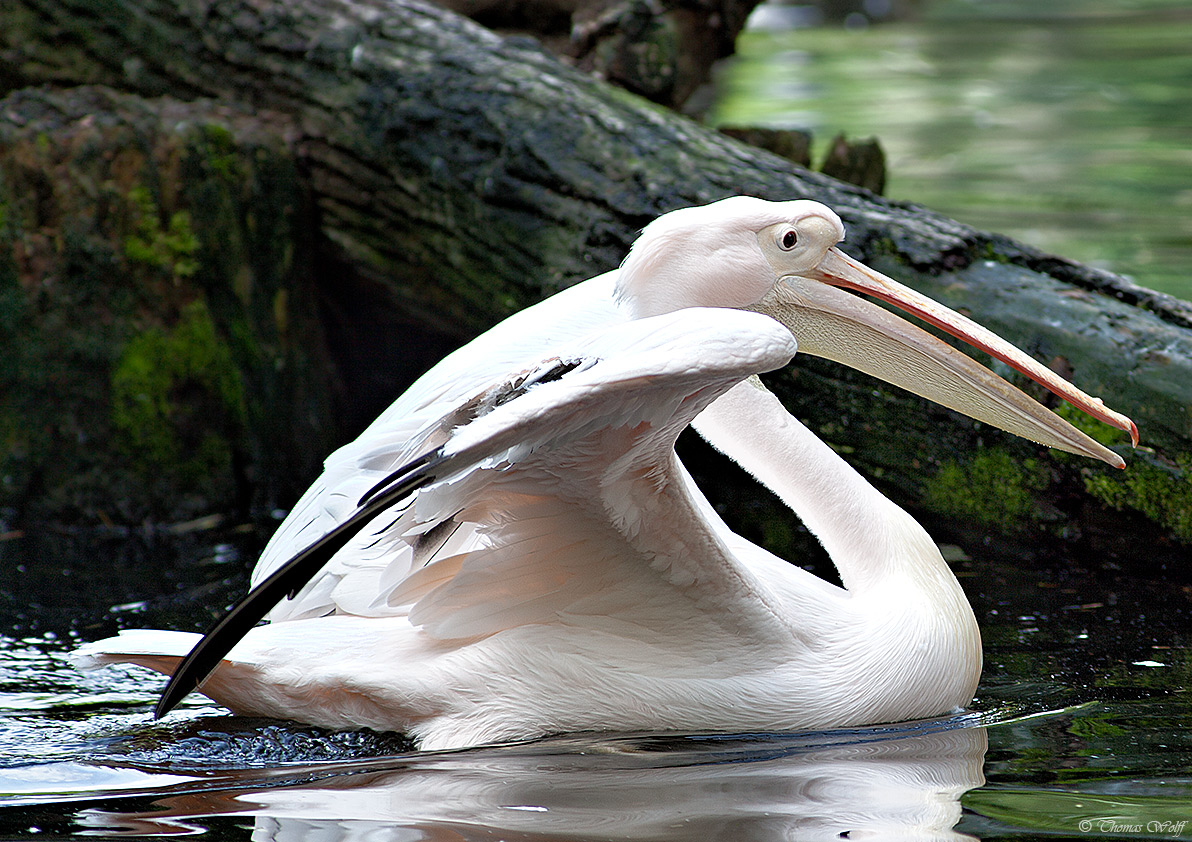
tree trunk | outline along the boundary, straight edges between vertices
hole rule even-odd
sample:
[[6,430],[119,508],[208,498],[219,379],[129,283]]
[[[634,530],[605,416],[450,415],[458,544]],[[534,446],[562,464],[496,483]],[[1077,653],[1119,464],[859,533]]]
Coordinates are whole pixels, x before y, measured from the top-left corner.
[[[1130,465],[1123,473],[1045,452],[823,361],[801,359],[774,383],[790,408],[904,505],[950,524],[1090,540],[1097,552],[1170,559],[1192,535],[1192,307],[1108,275],[963,226],[916,206],[891,203],[724,136],[569,69],[525,38],[503,39],[467,20],[412,0],[291,0],[247,4],[239,0],[11,0],[0,8],[0,48],[6,84],[102,85],[143,98],[214,99],[228,108],[279,114],[274,134],[298,163],[316,210],[317,233],[311,262],[346,403],[373,411],[392,399],[414,369],[432,363],[446,345],[461,342],[508,314],[575,281],[617,266],[639,227],[666,210],[741,193],[775,199],[814,197],[838,210],[849,229],[846,251],[990,327],[1044,360],[1067,370],[1078,385],[1137,420],[1147,449],[1134,452],[1115,439]],[[394,325],[413,323],[435,336],[414,348]],[[406,368],[388,378],[366,362],[374,353],[381,360],[405,359]],[[163,108],[170,99],[143,99],[138,107]],[[10,104],[0,120],[18,121]],[[366,420],[355,415],[343,435]],[[351,293],[334,292],[347,277]]]
[[317,317],[312,205],[296,161],[281,136],[288,124],[282,115],[254,114],[208,101],[150,100],[84,87],[55,93],[37,89],[8,96],[0,107],[0,318],[4,324],[0,371],[0,427],[3,443],[4,505],[29,518],[135,523],[145,518],[183,520],[218,511],[243,514],[254,496],[259,507],[292,500],[332,444],[325,321]]

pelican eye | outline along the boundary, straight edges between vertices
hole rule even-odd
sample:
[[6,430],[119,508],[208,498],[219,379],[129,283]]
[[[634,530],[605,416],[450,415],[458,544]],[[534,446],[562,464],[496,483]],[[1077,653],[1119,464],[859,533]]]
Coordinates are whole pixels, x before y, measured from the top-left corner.
[[798,242],[798,236],[796,231],[792,229],[788,229],[783,235],[780,241],[780,247],[784,250],[788,251],[794,248]]

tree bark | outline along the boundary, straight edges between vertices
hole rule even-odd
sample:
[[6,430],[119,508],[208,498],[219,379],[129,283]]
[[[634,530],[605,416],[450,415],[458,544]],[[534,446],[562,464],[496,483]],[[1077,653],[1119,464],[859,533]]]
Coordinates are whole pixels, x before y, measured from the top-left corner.
[[69,521],[136,523],[143,519],[188,519],[215,511],[244,514],[254,496],[259,507],[291,500],[336,440],[330,433],[330,381],[324,322],[317,318],[311,200],[284,140],[289,121],[280,114],[254,113],[208,101],[147,100],[82,86],[59,93],[35,88],[0,101],[0,312],[4,324],[0,371],[0,412],[5,505],[23,520],[47,515]]
[[[1137,556],[1145,543],[1153,559],[1173,558],[1192,534],[1192,307],[1109,275],[958,224],[917,206],[888,202],[697,125],[562,65],[526,38],[504,39],[462,18],[412,0],[303,0],[245,3],[240,0],[13,0],[0,8],[0,55],[6,84],[103,85],[141,98],[149,109],[176,100],[210,99],[238,109],[283,114],[286,128],[276,134],[298,163],[316,210],[315,282],[324,296],[346,275],[355,293],[337,298],[346,309],[332,352],[348,403],[376,409],[394,397],[410,371],[366,383],[360,359],[374,352],[417,368],[508,314],[569,284],[616,266],[640,226],[668,209],[742,193],[777,199],[811,196],[837,209],[847,224],[849,253],[975,318],[1046,361],[1066,369],[1079,385],[1137,420],[1146,451],[1117,444],[1131,465],[1122,473],[1049,454],[822,361],[801,359],[774,384],[794,411],[901,503],[949,524],[1090,541],[1097,552]],[[371,331],[363,348],[346,335],[372,319],[382,325],[415,323],[436,336],[423,350],[406,346],[404,331]]]

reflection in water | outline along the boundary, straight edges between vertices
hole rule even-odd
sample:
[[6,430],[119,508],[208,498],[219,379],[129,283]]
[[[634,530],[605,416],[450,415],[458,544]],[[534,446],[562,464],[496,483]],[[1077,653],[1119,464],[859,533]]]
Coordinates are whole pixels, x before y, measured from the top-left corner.
[[[86,810],[77,819],[91,829],[139,835],[190,832],[205,817],[255,815],[254,840],[457,839],[523,838],[542,839],[816,839],[861,838],[968,839],[952,830],[961,817],[960,795],[983,784],[982,769],[987,741],[985,729],[961,718],[894,728],[864,729],[808,735],[765,735],[757,737],[561,739],[520,746],[388,758],[339,767],[333,776],[297,785],[244,788],[247,781],[225,781],[218,790],[183,793],[157,799],[155,810],[136,813]],[[309,779],[316,766],[289,770],[293,780]]]

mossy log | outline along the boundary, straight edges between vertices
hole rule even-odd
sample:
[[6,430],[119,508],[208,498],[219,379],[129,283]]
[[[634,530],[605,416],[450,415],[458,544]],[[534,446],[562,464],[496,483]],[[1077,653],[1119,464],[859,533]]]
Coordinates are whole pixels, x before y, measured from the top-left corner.
[[[639,227],[666,210],[742,192],[774,199],[810,196],[833,206],[847,222],[849,253],[985,323],[1137,420],[1145,450],[1114,440],[1130,465],[1121,472],[1050,454],[827,363],[803,359],[773,382],[792,409],[900,502],[948,527],[1085,540],[1096,553],[1161,560],[1180,557],[1192,532],[1192,307],[1105,274],[964,226],[916,206],[891,203],[740,143],[563,66],[527,38],[501,38],[465,19],[412,0],[297,0],[248,4],[231,0],[15,0],[0,7],[0,51],[6,84],[101,85],[135,97],[149,110],[213,100],[228,108],[280,115],[275,136],[300,173],[314,208],[312,238],[299,244],[320,296],[349,280],[352,292],[339,295],[339,329],[322,322],[344,402],[359,413],[337,431],[342,436],[394,396],[413,371],[514,310],[618,263]],[[175,186],[161,207],[196,212],[195,199]],[[214,277],[204,295],[231,297]],[[26,268],[21,284],[36,283],[36,268]],[[413,323],[422,332],[390,329]]]
[[314,286],[313,205],[284,134],[287,121],[279,115],[253,114],[207,101],[148,100],[83,86],[55,94],[41,89],[9,95],[0,106],[0,319],[4,324],[0,371],[0,428],[3,432],[4,504],[19,522],[46,517],[73,522],[136,523],[145,518],[176,521],[220,511],[232,514],[293,499],[330,445],[330,372]]

